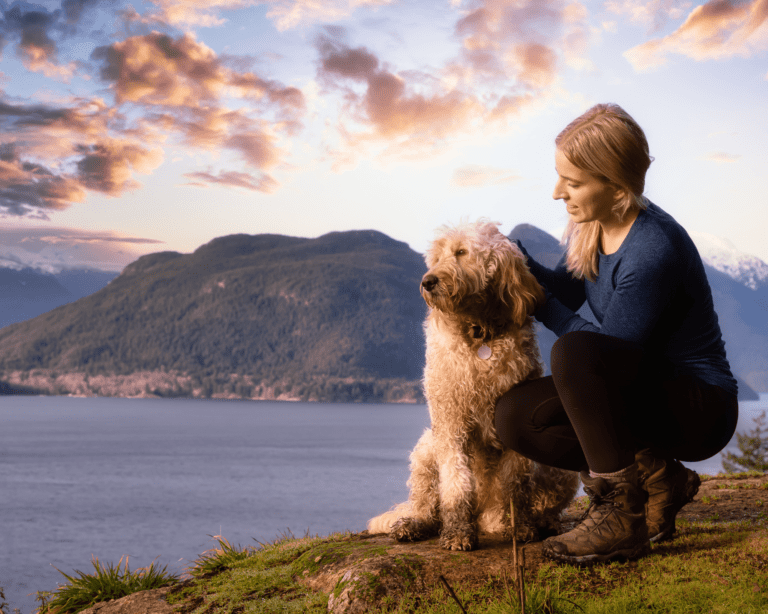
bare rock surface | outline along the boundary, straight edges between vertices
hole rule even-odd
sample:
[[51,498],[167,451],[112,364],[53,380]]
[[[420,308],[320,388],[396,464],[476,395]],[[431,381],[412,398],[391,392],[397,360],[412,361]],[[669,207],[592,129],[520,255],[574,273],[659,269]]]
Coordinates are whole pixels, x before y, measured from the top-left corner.
[[[306,581],[311,588],[329,593],[328,611],[334,614],[357,614],[370,611],[371,604],[387,598],[396,601],[408,594],[418,594],[439,584],[441,575],[451,585],[483,585],[492,577],[513,577],[513,548],[511,543],[502,541],[492,535],[481,535],[478,549],[467,552],[448,551],[440,547],[437,539],[416,543],[397,543],[386,535],[369,536],[363,533],[360,538],[386,549],[386,554],[355,561],[349,560],[321,568],[318,574]],[[524,552],[526,570],[533,571],[542,563],[541,541],[520,546],[518,552]]]
[[171,587],[165,587],[136,593],[118,599],[97,603],[93,607],[83,610],[81,614],[174,614],[174,608],[164,600]]

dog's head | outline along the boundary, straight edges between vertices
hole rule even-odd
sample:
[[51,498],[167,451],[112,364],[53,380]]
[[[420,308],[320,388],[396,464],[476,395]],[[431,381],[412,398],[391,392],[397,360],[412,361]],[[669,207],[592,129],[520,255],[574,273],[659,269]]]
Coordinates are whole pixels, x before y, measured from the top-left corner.
[[425,256],[428,269],[421,282],[421,293],[428,305],[434,309],[484,321],[512,321],[519,326],[523,325],[538,303],[544,300],[543,290],[528,269],[523,253],[498,230],[498,223],[480,220],[474,223],[464,223],[454,227],[441,227]]

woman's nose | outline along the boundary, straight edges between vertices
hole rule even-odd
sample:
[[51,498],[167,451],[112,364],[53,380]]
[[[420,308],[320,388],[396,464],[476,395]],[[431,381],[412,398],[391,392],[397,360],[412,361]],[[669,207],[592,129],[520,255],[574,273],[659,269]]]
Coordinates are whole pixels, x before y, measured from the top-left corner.
[[564,198],[565,194],[564,193],[562,180],[557,180],[552,196],[556,200]]

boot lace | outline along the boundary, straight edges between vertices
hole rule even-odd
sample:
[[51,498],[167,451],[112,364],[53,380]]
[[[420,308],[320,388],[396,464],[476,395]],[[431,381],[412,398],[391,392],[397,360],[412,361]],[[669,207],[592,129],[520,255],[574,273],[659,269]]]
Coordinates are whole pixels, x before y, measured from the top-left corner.
[[[585,489],[590,499],[589,505],[582,515],[579,521],[582,522],[588,519],[597,520],[608,513],[610,507],[614,507],[618,504],[613,500],[618,492],[616,489],[610,491],[602,495],[589,489]],[[591,515],[593,511],[597,517],[593,519]]]

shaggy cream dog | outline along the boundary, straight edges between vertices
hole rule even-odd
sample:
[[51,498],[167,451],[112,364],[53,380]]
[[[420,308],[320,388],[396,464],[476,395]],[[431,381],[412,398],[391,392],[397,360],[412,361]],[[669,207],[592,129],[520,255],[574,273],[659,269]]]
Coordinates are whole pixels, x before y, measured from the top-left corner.
[[503,450],[494,430],[495,403],[502,394],[524,380],[541,377],[542,369],[531,314],[544,292],[529,271],[518,248],[497,229],[498,224],[484,221],[441,229],[425,257],[429,269],[422,279],[421,293],[431,309],[425,323],[427,346],[424,385],[431,421],[410,455],[409,500],[370,520],[367,527],[371,533],[388,533],[400,541],[415,541],[439,534],[442,547],[453,550],[470,550],[478,546],[477,529],[511,539],[510,500],[514,501],[517,538],[524,540],[537,539],[539,530],[558,531],[560,513],[572,499],[578,486],[577,474],[536,464],[514,452]]

